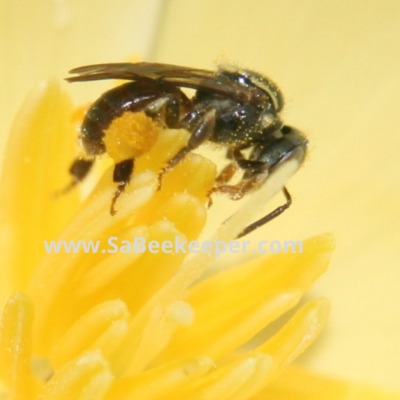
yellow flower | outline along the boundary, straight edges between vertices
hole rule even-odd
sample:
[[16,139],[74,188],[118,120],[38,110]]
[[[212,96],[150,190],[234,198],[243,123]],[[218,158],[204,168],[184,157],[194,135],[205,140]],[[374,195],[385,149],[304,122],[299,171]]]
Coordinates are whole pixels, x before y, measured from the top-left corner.
[[[263,256],[199,281],[215,254],[199,253],[186,258],[184,252],[166,253],[56,252],[46,253],[44,242],[99,241],[104,244],[111,236],[130,243],[139,236],[149,241],[197,240],[206,222],[207,193],[214,184],[216,167],[207,159],[193,153],[165,177],[161,191],[157,191],[157,172],[166,160],[186,143],[188,132],[174,130],[162,131],[152,149],[137,159],[135,173],[127,190],[117,203],[118,213],[113,217],[108,213],[114,189],[111,169],[107,170],[87,200],[80,202],[77,191],[56,199],[51,195],[65,184],[67,166],[74,157],[73,126],[70,101],[55,82],[46,82],[33,91],[16,119],[7,148],[1,190],[1,249],[2,259],[1,302],[4,307],[0,328],[0,377],[2,398],[55,400],[68,399],[191,399],[309,399],[372,398],[376,392],[318,378],[296,369],[286,367],[314,341],[326,321],[329,307],[325,299],[312,300],[302,305],[257,345],[249,341],[272,322],[297,305],[301,297],[327,266],[333,246],[331,235],[322,235],[303,242],[303,253]],[[294,170],[290,164],[284,169],[218,230],[213,240],[231,240],[264,204],[266,195],[271,196]],[[381,393],[380,398],[396,398]]]

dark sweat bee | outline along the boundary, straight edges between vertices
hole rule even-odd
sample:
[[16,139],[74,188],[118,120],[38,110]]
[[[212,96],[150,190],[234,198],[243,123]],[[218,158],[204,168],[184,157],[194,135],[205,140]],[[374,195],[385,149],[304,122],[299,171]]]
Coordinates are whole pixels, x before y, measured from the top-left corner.
[[[108,151],[106,130],[115,119],[127,112],[143,112],[164,127],[186,129],[191,135],[187,144],[169,160],[159,174],[160,186],[163,175],[177,164],[190,152],[206,141],[218,143],[227,149],[228,164],[218,176],[216,185],[209,194],[221,192],[236,200],[261,186],[275,168],[290,159],[296,159],[300,165],[305,157],[308,142],[301,132],[283,123],[280,116],[284,103],[280,90],[270,79],[250,70],[221,67],[216,71],[211,71],[171,65],[141,62],[143,63],[113,63],[84,66],[70,71],[74,75],[66,80],[72,82],[112,79],[122,79],[130,81],[106,92],[89,108],[82,124],[80,138],[87,155],[87,159],[76,159],[70,170],[75,182],[81,181],[88,173],[96,157]],[[128,148],[116,161],[113,178],[118,185],[110,210],[111,214],[115,213],[115,202],[129,182],[134,169],[135,156],[147,149],[140,149],[138,154]],[[287,202],[259,220],[251,224],[240,233],[239,237],[247,234],[279,215],[291,205],[291,198],[287,188],[282,188]],[[239,168],[244,173],[237,184],[228,184]],[[195,89],[194,95],[190,99],[180,88]],[[247,158],[243,153],[247,148],[250,152]]]

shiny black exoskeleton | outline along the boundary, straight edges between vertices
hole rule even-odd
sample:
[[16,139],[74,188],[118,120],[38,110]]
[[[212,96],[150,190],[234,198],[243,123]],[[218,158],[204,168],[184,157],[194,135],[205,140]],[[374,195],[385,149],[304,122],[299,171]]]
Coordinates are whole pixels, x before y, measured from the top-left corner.
[[[283,107],[283,97],[277,86],[269,79],[249,70],[220,67],[216,72],[164,64],[148,63],[118,63],[93,65],[77,68],[71,71],[75,76],[66,79],[71,82],[110,79],[124,79],[132,81],[104,93],[89,109],[81,126],[81,140],[90,160],[77,160],[70,169],[76,181],[82,180],[89,170],[96,156],[107,151],[104,141],[105,132],[113,119],[127,111],[142,111],[167,128],[186,128],[191,134],[188,144],[169,160],[165,168],[160,171],[160,185],[162,175],[183,159],[187,154],[207,140],[221,144],[227,148],[230,162],[217,178],[217,186],[211,191],[227,193],[232,199],[238,199],[250,191],[259,187],[273,170],[287,159],[295,157],[300,164],[305,157],[307,141],[299,131],[283,125],[279,113]],[[129,181],[134,167],[134,159],[129,159],[115,164],[114,181],[119,184],[111,206],[111,213],[114,213],[114,203]],[[288,208],[291,202],[289,194],[285,188],[286,204],[245,229],[240,236],[248,233],[272,219]],[[238,168],[246,170],[240,182],[234,185],[228,184]],[[180,88],[195,89],[193,98],[188,98]],[[252,149],[249,158],[245,158],[241,152],[246,149]]]

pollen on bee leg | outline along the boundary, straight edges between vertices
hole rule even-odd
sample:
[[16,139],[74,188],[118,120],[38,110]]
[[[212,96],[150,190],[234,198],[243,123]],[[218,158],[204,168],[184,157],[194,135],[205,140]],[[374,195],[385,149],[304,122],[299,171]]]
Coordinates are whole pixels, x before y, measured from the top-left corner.
[[117,163],[121,162],[128,159],[133,159],[150,150],[156,141],[159,133],[161,129],[152,119],[142,112],[134,112],[126,111],[120,116],[112,120],[109,126],[105,131],[104,142],[109,156]]

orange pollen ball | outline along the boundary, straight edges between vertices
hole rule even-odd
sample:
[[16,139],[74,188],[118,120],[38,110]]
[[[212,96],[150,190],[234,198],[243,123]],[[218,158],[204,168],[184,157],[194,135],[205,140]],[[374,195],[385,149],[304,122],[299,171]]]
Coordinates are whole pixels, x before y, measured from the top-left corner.
[[134,112],[126,111],[120,116],[114,119],[105,131],[104,141],[107,153],[117,163],[126,160],[136,158],[149,151],[156,141],[161,128],[149,117],[142,112]]

